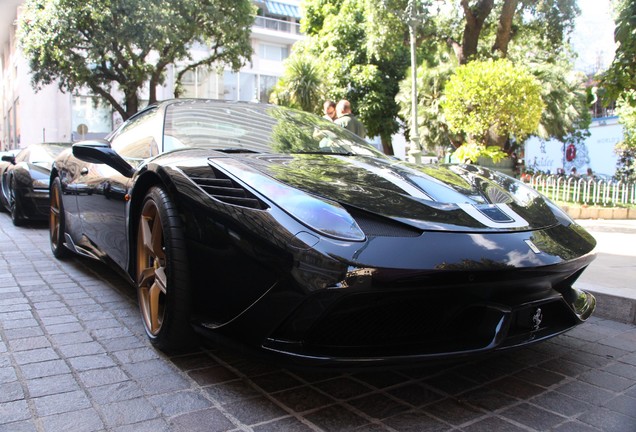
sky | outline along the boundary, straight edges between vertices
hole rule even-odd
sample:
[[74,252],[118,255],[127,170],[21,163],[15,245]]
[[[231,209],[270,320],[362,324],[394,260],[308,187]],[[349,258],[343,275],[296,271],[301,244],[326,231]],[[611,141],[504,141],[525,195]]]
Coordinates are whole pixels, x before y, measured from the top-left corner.
[[581,14],[577,20],[575,30],[572,36],[572,46],[579,56],[575,62],[575,69],[587,73],[594,72],[605,69],[609,66],[613,58],[615,49],[613,12],[609,0],[578,0],[578,5],[581,10]]

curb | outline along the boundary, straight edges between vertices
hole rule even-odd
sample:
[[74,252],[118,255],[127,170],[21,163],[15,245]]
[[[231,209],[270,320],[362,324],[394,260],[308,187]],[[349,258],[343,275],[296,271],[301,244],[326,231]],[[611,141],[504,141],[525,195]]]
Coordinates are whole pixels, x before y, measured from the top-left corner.
[[612,294],[605,293],[592,290],[587,290],[595,296],[597,301],[595,310],[592,316],[609,319],[628,324],[636,324],[636,299],[627,298]]
[[636,209],[632,208],[606,207],[582,206],[578,206],[562,205],[561,208],[573,219],[603,219],[607,220],[620,219],[636,219]]

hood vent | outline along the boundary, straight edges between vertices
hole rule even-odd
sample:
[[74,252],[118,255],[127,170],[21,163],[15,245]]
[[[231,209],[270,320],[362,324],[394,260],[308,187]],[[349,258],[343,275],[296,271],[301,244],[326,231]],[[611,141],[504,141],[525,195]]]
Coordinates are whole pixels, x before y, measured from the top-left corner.
[[199,172],[197,177],[191,176],[190,178],[210,196],[215,199],[227,204],[261,210],[266,209],[267,205],[253,194],[223,173],[215,169],[211,172],[206,172],[203,177]]

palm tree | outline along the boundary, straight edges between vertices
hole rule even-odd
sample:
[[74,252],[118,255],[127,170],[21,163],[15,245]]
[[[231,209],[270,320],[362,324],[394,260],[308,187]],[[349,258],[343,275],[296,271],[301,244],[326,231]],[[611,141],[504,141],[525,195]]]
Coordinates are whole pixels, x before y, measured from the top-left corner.
[[300,109],[305,111],[318,113],[321,107],[322,89],[322,80],[319,67],[313,58],[303,54],[296,54],[288,58],[285,62],[285,72],[275,87],[270,98],[271,101],[280,105],[288,106]]

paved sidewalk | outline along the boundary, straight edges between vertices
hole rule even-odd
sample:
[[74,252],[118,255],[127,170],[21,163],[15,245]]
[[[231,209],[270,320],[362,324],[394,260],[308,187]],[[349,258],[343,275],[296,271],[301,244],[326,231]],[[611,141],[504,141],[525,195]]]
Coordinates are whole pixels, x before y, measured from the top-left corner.
[[636,430],[636,326],[598,317],[564,335],[533,347],[482,360],[443,366],[358,373],[309,373],[283,369],[204,346],[192,353],[171,358],[153,349],[146,340],[137,310],[134,290],[101,264],[79,258],[56,261],[49,250],[46,226],[13,227],[8,214],[0,214],[0,431],[136,431],[432,431],[611,431],[632,432]]

